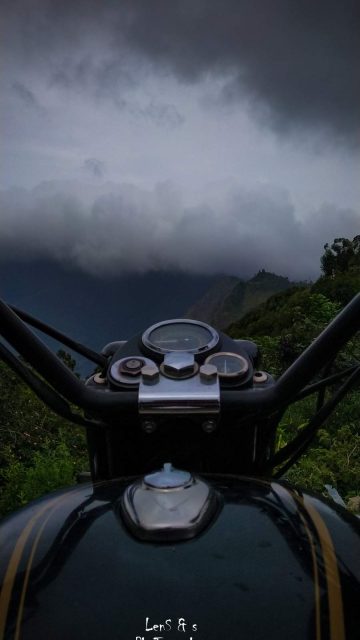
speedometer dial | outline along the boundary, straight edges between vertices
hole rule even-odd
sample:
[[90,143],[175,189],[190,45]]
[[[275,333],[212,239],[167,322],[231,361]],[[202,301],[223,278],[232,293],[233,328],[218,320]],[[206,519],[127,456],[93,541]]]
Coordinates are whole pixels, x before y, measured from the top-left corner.
[[177,351],[184,351],[192,353],[200,353],[205,352],[213,348],[219,342],[219,337],[216,331],[204,323],[188,320],[179,319],[167,321],[150,327],[143,335],[142,340],[144,345],[153,351],[160,353],[165,353]]

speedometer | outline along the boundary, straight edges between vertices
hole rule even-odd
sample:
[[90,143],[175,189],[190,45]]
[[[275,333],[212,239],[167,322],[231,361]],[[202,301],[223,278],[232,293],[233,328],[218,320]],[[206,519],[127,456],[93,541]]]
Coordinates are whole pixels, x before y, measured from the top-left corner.
[[207,324],[196,321],[179,319],[175,319],[159,323],[149,328],[142,336],[142,341],[145,346],[154,352],[163,354],[171,352],[182,351],[193,353],[202,353],[210,350],[215,347],[219,340],[219,336],[215,330]]

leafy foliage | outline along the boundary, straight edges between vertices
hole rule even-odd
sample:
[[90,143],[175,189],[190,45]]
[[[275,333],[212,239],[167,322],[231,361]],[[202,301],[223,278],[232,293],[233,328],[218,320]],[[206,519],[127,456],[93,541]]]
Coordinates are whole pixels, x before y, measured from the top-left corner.
[[[323,276],[313,285],[294,287],[276,295],[229,327],[228,332],[234,338],[248,338],[257,343],[260,349],[262,368],[278,377],[317,336],[341,309],[360,289],[360,270],[357,265],[360,257],[360,235],[352,241],[335,240],[331,248],[326,245],[322,265],[327,265],[331,254],[335,271]],[[290,481],[316,491],[324,491],[324,484],[333,484],[345,498],[360,494],[360,394],[357,389],[344,399],[316,436],[312,446],[287,475]],[[292,439],[299,429],[305,426],[315,410],[315,400],[307,398],[288,408],[279,425],[277,447],[281,448]],[[336,359],[335,368],[343,369],[356,359],[360,361],[360,339],[354,337]]]
[[26,462],[18,459],[11,448],[7,448],[3,453],[8,464],[0,471],[0,477],[5,484],[0,494],[0,513],[5,514],[44,494],[64,486],[73,484],[79,460],[74,459],[70,450],[65,441],[61,441],[54,447],[50,440],[44,442],[43,446],[40,450],[34,451]]
[[231,337],[250,336],[261,346],[264,342],[264,338],[276,338],[277,350],[276,358],[277,364],[277,374],[280,367],[283,371],[297,358],[308,345],[327,325],[340,309],[340,304],[331,301],[322,294],[312,293],[310,287],[295,287],[288,290],[271,298],[256,310],[251,312],[229,327],[228,332]]
[[354,495],[360,495],[360,434],[352,430],[351,426],[343,425],[335,434],[328,429],[319,431],[316,444],[288,474],[289,481],[319,492],[323,491],[325,483],[334,485],[346,500]]
[[323,276],[313,285],[311,289],[313,293],[320,293],[333,302],[338,302],[343,308],[360,290],[360,269],[359,272],[354,271],[343,273],[339,273],[332,276]]
[[283,329],[289,326],[290,322],[289,317],[291,314],[291,306],[296,305],[296,302],[303,293],[307,291],[307,287],[291,287],[285,291],[272,296],[267,301],[248,313],[239,320],[230,325],[227,330],[228,335],[235,338],[239,335],[266,336],[276,336],[280,335]]
[[335,238],[331,246],[325,244],[324,249],[324,253],[321,259],[321,267],[325,276],[335,276],[336,274],[348,272],[360,272],[360,234],[352,240],[345,238]]
[[39,496],[48,491],[73,482],[77,471],[87,469],[88,465],[86,453],[85,435],[83,429],[67,422],[50,411],[7,366],[0,362],[0,411],[1,415],[0,432],[0,516],[24,504],[29,500]]

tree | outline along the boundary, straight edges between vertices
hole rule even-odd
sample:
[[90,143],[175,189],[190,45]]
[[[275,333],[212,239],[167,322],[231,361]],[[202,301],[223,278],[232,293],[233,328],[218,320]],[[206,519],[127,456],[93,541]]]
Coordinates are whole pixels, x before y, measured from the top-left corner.
[[76,365],[76,361],[69,353],[62,349],[57,350],[57,355],[64,363],[70,370],[74,372]]
[[339,273],[345,273],[349,271],[356,271],[360,270],[360,234],[351,240],[344,238],[335,238],[331,246],[328,243],[324,245],[324,253],[321,259],[321,268],[325,276],[334,276]]

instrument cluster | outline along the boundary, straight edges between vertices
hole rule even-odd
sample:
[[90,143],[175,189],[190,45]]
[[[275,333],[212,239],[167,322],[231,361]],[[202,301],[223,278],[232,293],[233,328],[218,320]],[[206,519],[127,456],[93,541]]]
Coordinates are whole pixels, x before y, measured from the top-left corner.
[[218,332],[212,327],[202,322],[185,319],[175,319],[154,324],[141,335],[124,344],[113,353],[108,372],[108,381],[113,386],[125,388],[135,388],[143,380],[150,383],[160,378],[182,381],[198,376],[202,382],[218,379],[221,386],[228,388],[242,386],[252,379],[255,344],[244,341],[236,341]]

